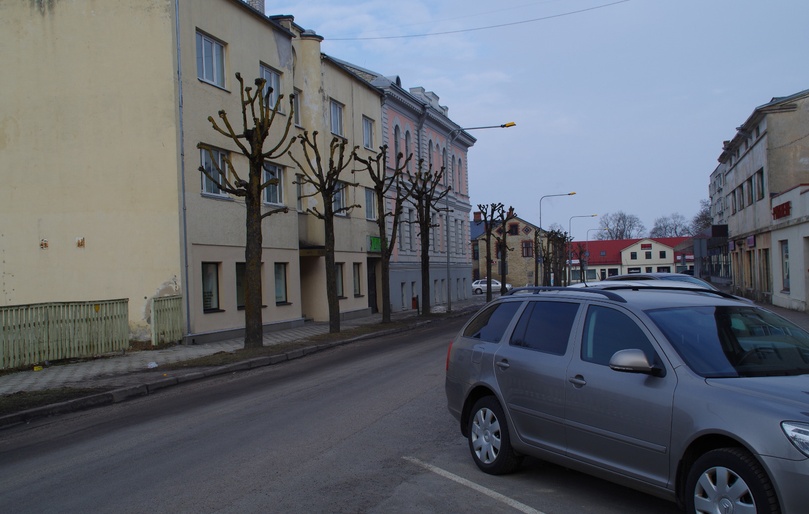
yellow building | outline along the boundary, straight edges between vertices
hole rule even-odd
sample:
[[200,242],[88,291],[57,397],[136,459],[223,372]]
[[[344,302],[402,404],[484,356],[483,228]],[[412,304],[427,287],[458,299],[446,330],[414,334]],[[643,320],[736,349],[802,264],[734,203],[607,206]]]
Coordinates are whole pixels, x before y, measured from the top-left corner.
[[[240,94],[236,71],[249,82],[260,76],[284,95],[300,89],[293,136],[309,128],[329,135],[332,98],[343,105],[343,137],[362,147],[363,119],[380,120],[379,96],[320,55],[318,35],[304,34],[288,20],[270,18],[239,0],[117,0],[113,2],[0,2],[0,89],[0,155],[4,163],[3,186],[0,190],[0,306],[55,301],[128,298],[132,338],[148,339],[149,301],[154,296],[183,295],[186,339],[196,342],[239,335],[244,325],[242,287],[245,235],[244,203],[226,194],[197,170],[210,164],[210,156],[196,147],[200,142],[215,147],[214,160],[231,159],[235,171],[247,174],[247,161],[229,139],[215,132],[207,118],[224,108],[237,131],[241,128]],[[302,242],[316,246],[322,239],[322,223],[303,213],[309,205],[299,198],[293,161],[286,156],[267,163],[267,172],[279,176],[280,186],[266,189],[266,209],[288,206],[289,213],[273,215],[263,223],[263,319],[268,329],[302,323],[305,317],[327,320],[321,258],[300,251]],[[373,226],[360,208],[338,222],[338,262],[344,263],[345,299],[341,301],[341,312],[359,314],[368,312],[368,232]],[[269,138],[275,142],[290,114],[287,101]],[[349,187],[347,201],[364,204],[362,188]],[[353,273],[362,273],[355,291]]]

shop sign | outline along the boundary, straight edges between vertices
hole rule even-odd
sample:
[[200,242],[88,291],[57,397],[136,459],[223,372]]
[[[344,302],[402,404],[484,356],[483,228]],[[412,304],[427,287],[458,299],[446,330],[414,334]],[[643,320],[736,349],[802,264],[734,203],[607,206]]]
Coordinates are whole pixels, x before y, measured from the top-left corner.
[[788,217],[791,215],[791,202],[789,201],[782,204],[773,207],[772,212],[773,219],[778,219]]
[[746,238],[746,246],[749,248],[754,248],[756,245],[755,235],[751,235]]

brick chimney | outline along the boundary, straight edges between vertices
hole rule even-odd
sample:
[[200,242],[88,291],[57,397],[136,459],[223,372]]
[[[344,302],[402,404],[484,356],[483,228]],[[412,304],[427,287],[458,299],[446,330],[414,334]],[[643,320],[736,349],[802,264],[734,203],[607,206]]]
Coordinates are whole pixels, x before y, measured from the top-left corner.
[[244,2],[263,14],[265,14],[264,1],[265,0],[244,0]]
[[481,222],[481,212],[479,211],[473,213],[473,218],[474,222]]

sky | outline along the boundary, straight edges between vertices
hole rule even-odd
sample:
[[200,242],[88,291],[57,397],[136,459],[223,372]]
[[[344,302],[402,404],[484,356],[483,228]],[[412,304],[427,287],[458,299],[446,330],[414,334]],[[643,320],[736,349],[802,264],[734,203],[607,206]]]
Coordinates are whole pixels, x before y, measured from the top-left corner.
[[541,203],[542,228],[559,226],[578,240],[597,237],[600,216],[621,211],[639,217],[649,232],[657,218],[678,213],[690,220],[709,196],[708,187],[724,142],[762,104],[809,88],[809,0],[465,0],[266,0],[266,14],[293,14],[296,23],[323,36],[322,52],[388,76],[398,75],[405,89],[421,86],[439,96],[451,119],[463,128],[514,122],[513,128],[469,131],[478,140],[468,153],[470,197],[474,212],[479,204],[502,203],[527,221],[539,225],[541,196],[573,192],[577,195],[544,198]]

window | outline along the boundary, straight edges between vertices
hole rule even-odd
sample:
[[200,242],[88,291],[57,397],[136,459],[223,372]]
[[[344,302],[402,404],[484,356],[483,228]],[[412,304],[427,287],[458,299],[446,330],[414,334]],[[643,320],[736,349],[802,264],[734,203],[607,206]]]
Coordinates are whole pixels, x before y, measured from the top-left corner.
[[344,105],[332,99],[330,102],[330,109],[331,117],[330,122],[331,132],[335,135],[342,137],[344,135],[343,130],[343,111]]
[[780,241],[781,257],[782,279],[782,289],[785,293],[790,291],[789,256],[789,250],[788,241],[784,240],[785,241]]
[[765,197],[764,184],[763,168],[755,173],[756,197],[757,200],[761,200]]
[[660,252],[659,250],[659,258],[662,259],[666,259],[667,253],[665,250],[661,250]]
[[245,309],[245,282],[244,278],[246,266],[245,263],[236,263],[235,267],[236,275],[236,301],[237,309]]
[[337,296],[341,298],[344,297],[343,276],[343,271],[344,263],[335,263],[336,278]]
[[394,166],[398,166],[399,161],[399,155],[401,151],[400,141],[401,139],[401,132],[398,125],[394,127],[394,153],[393,158]]
[[645,254],[645,259],[649,260],[652,259],[652,252],[650,251],[646,251]]
[[354,296],[356,297],[361,296],[362,291],[361,290],[361,276],[362,268],[361,263],[353,263],[353,282]]
[[464,331],[463,336],[478,339],[482,341],[496,343],[500,341],[509,325],[515,313],[522,304],[518,302],[506,302],[491,306],[478,315],[469,323]]
[[202,281],[203,311],[210,312],[219,311],[219,263],[213,262],[202,262]]
[[362,120],[363,124],[363,146],[368,149],[373,149],[374,144],[373,137],[374,122],[370,118],[363,116]]
[[745,196],[746,200],[745,205],[752,205],[753,203],[754,192],[753,191],[753,181],[752,177],[745,182],[744,187],[746,195]]
[[479,260],[480,256],[479,249],[479,242],[475,241],[472,244],[472,259],[475,260]]
[[376,192],[373,188],[365,188],[365,209],[366,219],[371,220],[377,220]]
[[637,260],[637,252],[630,252],[630,259],[633,260]]
[[217,169],[217,164],[222,173],[227,173],[227,161],[226,163],[227,152],[216,149],[200,149],[200,153],[201,165],[210,176],[219,179],[215,182],[202,173],[202,193],[225,196],[225,194],[219,187],[223,182],[223,178]]
[[515,235],[513,236],[519,235],[519,224],[513,223],[515,224],[509,224],[508,229],[508,235]]
[[333,198],[333,209],[334,213],[338,214],[345,215],[346,201],[345,195],[347,183],[340,181],[338,181],[335,186],[335,190]]
[[301,126],[300,107],[300,97],[302,94],[302,90],[294,89],[294,97],[292,102],[294,114],[293,112],[293,121],[296,126]]
[[276,304],[285,304],[288,302],[287,289],[287,263],[275,263],[274,266],[275,290],[275,298]]
[[264,165],[264,181],[267,182],[271,180],[275,181],[275,183],[268,184],[265,189],[265,202],[272,204],[283,204],[283,171],[281,167],[265,162]]
[[303,198],[302,200],[303,192],[303,176],[297,173],[295,182],[296,188],[296,207],[298,212],[303,212]]
[[[262,94],[266,98],[269,92],[268,104],[269,108],[274,108],[281,92],[281,77],[280,73],[262,64],[260,67],[260,78],[264,78],[266,82]],[[283,112],[283,107],[279,104],[278,112]],[[270,87],[273,90],[269,93]]]
[[[405,132],[405,154],[404,156],[406,160],[411,154],[411,135],[409,130]],[[412,158],[411,161],[407,161],[407,169],[409,172],[411,168],[411,164]]]
[[222,88],[225,88],[224,69],[224,44],[197,31],[196,36],[197,66],[198,78],[203,81],[207,82]]
[[521,242],[522,253],[522,257],[528,258],[533,257],[534,251],[533,245],[533,241],[528,240]]
[[558,355],[566,354],[569,339],[575,318],[580,304],[560,302],[530,302],[524,311],[512,335],[510,345]]
[[593,305],[588,308],[584,329],[581,352],[581,360],[607,366],[615,352],[626,349],[640,349],[645,353],[650,363],[656,363],[656,353],[647,337],[635,321],[625,314],[614,309]]

